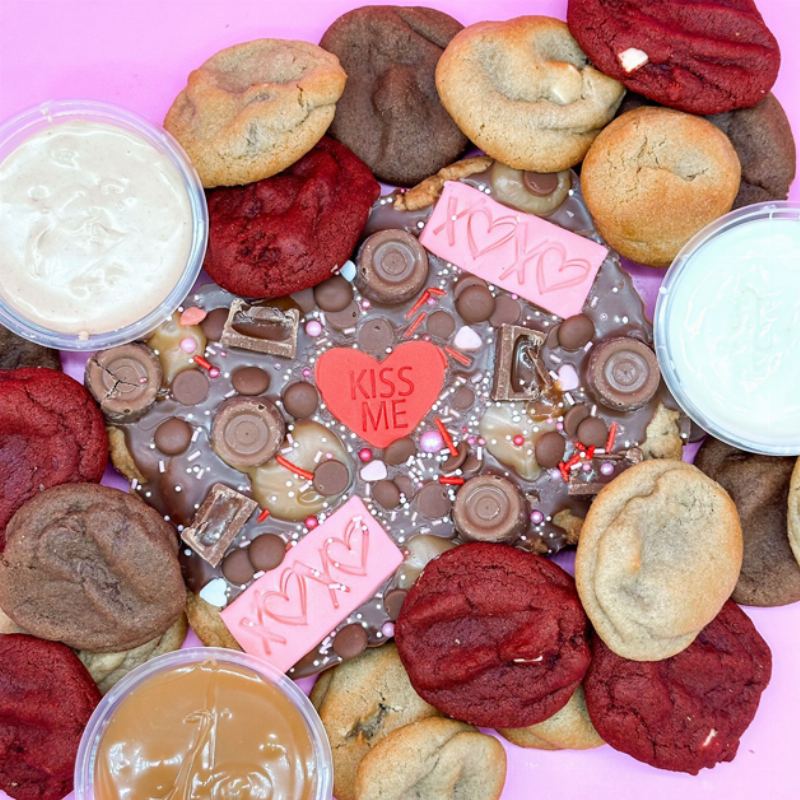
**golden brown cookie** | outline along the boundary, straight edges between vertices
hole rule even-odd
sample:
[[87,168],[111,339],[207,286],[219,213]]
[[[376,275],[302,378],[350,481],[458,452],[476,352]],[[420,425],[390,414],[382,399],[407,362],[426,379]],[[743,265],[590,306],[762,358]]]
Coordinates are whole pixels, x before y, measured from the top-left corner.
[[705,625],[714,618],[735,587],[742,564],[743,550],[742,533],[736,507],[723,489],[694,466],[675,460],[648,460],[629,468],[602,490],[593,503],[582,528],[575,563],[576,583],[584,608],[600,637],[618,655],[632,660],[646,661],[666,659],[688,647]]
[[612,120],[625,92],[623,85],[592,67],[563,21],[544,16],[524,16],[504,22],[482,22],[466,28],[451,41],[438,63],[436,74],[437,88],[443,104],[465,134],[487,154],[513,168],[546,173],[566,169],[580,162],[600,130]]
[[187,593],[186,612],[191,628],[204,646],[211,647],[221,647],[241,651],[241,648],[224,623],[220,615],[221,609],[209,603],[199,596],[190,591]]
[[521,747],[546,750],[570,749],[579,750],[598,748],[605,743],[594,728],[588,713],[583,689],[580,685],[573,694],[566,706],[544,722],[525,728],[508,728],[498,729],[498,733],[511,742]]
[[497,800],[502,793],[506,774],[506,754],[498,740],[465,723],[443,718],[431,718],[401,727],[380,741],[362,760],[357,773],[355,795],[356,800]]
[[788,522],[789,538],[791,547],[796,559],[800,564],[800,459],[798,459],[793,472],[790,487],[788,503]]
[[642,107],[618,117],[598,136],[585,158],[581,173],[583,195],[600,234],[620,254],[637,262],[657,267],[668,267],[683,246],[704,227],[732,209],[740,184],[741,168],[738,156],[729,139],[711,123],[699,117],[660,107]]
[[336,56],[306,42],[272,39],[260,39],[221,50],[189,75],[187,86],[176,98],[165,119],[165,127],[181,144],[194,164],[205,188],[251,183],[276,174],[292,164],[311,149],[324,134],[334,116],[336,102],[344,90],[346,75]]
[[318,712],[331,742],[334,770],[334,794],[340,800],[353,800],[356,796],[356,775],[360,762],[376,744],[398,728],[423,719],[440,716],[439,712],[420,698],[412,687],[401,663],[395,645],[391,643],[382,647],[365,651],[361,656],[346,662],[322,674],[312,690],[311,700]]

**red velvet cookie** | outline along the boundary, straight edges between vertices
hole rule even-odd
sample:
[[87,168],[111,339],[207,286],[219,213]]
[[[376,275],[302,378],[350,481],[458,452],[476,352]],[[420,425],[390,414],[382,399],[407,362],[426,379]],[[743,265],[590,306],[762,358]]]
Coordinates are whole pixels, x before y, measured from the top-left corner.
[[17,800],[60,800],[72,790],[75,761],[80,739],[90,717],[101,698],[101,694],[88,672],[75,654],[64,644],[45,641],[23,634],[0,635],[0,788]]
[[586,619],[571,576],[546,558],[506,545],[478,543],[461,545],[430,563],[405,598],[395,631],[399,654],[415,690],[429,703],[452,717],[485,727],[526,727],[547,719],[566,704],[588,668],[590,657],[586,636]]
[[735,603],[728,601],[718,615],[686,650],[666,660],[655,662],[636,662],[617,656],[596,635],[592,641],[592,662],[584,683],[587,706],[592,721],[601,737],[613,747],[655,767],[694,774],[735,757],[741,736],[754,718],[762,692],[770,680],[772,664],[771,652],[751,621]]
[[780,53],[777,41],[766,25],[752,0],[708,0],[698,3],[687,0],[570,0],[567,18],[570,31],[589,57],[601,71],[620,81],[628,88],[664,105],[695,114],[707,115],[754,106],[767,95],[776,80],[780,64]]
[[99,482],[103,476],[108,456],[108,443],[103,416],[84,386],[65,374],[47,368],[23,368],[15,370],[0,370],[0,553],[5,546],[5,529],[12,516],[25,502],[45,488],[70,482]]
[[245,186],[216,188],[207,193],[210,222],[205,268],[215,281],[230,292],[253,298],[274,298],[315,286],[335,273],[350,257],[380,189],[368,167],[348,149],[330,138],[323,137],[312,150],[292,166],[280,174]]

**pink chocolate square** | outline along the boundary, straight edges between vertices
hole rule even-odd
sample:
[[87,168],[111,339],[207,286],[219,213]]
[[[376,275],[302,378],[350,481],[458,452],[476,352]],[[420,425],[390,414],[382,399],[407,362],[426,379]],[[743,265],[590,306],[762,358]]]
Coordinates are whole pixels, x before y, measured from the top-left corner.
[[372,596],[377,588],[403,562],[403,555],[358,497],[353,497],[296,545],[288,550],[283,563],[257,580],[221,614],[223,621],[246,652],[264,659],[285,672],[319,644],[338,624]]
[[431,216],[420,235],[420,242],[430,251],[453,264],[511,293],[517,294],[544,309],[563,318],[580,313],[593,284],[598,270],[608,253],[607,248],[537,217],[501,205],[480,191],[460,182],[447,182]]

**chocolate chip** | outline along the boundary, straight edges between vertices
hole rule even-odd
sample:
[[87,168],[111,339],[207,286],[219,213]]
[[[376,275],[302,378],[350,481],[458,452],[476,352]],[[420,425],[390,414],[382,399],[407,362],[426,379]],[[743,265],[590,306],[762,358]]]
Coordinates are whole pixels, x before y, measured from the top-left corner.
[[246,549],[239,548],[233,551],[226,556],[222,562],[221,567],[224,577],[232,584],[239,586],[248,584],[253,578],[255,571],[249,557]]
[[325,318],[326,323],[333,329],[341,331],[348,330],[355,327],[360,316],[360,310],[358,305],[354,300],[341,311],[326,313]]
[[588,366],[587,375],[589,386],[599,400],[611,408],[626,411],[634,410],[643,406],[654,396],[659,387],[661,376],[656,357],[652,349],[640,340],[627,337],[618,337],[602,341],[593,348]]
[[393,344],[394,338],[394,331],[390,322],[384,318],[375,318],[366,321],[360,328],[358,338],[359,347],[365,351],[371,353],[380,353],[384,352]]
[[199,369],[189,369],[181,372],[174,378],[172,385],[172,394],[176,401],[186,406],[195,406],[205,402],[210,389],[210,382],[205,373]]
[[373,492],[373,498],[380,506],[387,510],[391,510],[399,506],[401,501],[401,493],[396,483],[390,480],[381,480],[374,485]]
[[585,418],[578,426],[577,431],[577,437],[580,442],[586,446],[604,447],[608,436],[608,431],[604,422],[596,417],[590,417]]
[[590,416],[590,409],[584,404],[578,403],[570,407],[564,416],[563,423],[566,434],[570,437],[576,437],[578,429],[581,422]]
[[293,293],[290,297],[297,305],[302,313],[306,315],[313,311],[316,305],[313,287]]
[[240,395],[249,396],[254,396],[262,394],[267,391],[270,384],[270,375],[259,367],[251,366],[237,369],[232,375],[231,381],[233,387]]
[[327,497],[339,495],[345,491],[350,483],[350,472],[345,464],[339,461],[331,459],[321,461],[313,471],[313,485],[320,495]]
[[409,502],[413,499],[416,493],[416,488],[411,478],[406,475],[398,475],[394,478],[394,482],[398,488],[405,500]]
[[418,493],[415,501],[418,509],[425,516],[431,519],[438,519],[444,517],[450,512],[452,505],[448,491],[446,487],[436,482],[428,482]]
[[465,442],[461,441],[457,446],[457,455],[450,455],[441,465],[442,472],[447,473],[453,472],[461,467],[469,455],[469,445]]
[[383,599],[383,605],[386,613],[390,620],[396,621],[400,613],[404,600],[408,593],[405,589],[392,589],[386,593]]
[[151,348],[141,344],[129,344],[99,352],[87,362],[85,374],[86,387],[99,404],[104,415],[112,421],[129,422],[138,419],[154,404],[163,379],[161,363]]
[[335,275],[314,288],[314,299],[319,308],[327,312],[336,312],[341,311],[347,307],[353,299],[353,288],[350,282],[341,276]]
[[527,506],[521,494],[511,482],[500,476],[487,474],[471,478],[458,491],[452,513],[455,526],[465,540],[470,541],[511,543],[517,540],[527,527]]
[[456,301],[455,305],[457,313],[468,323],[473,324],[487,321],[495,311],[496,301],[490,290],[483,286],[470,286],[463,290]]
[[363,653],[367,646],[368,642],[368,636],[364,626],[354,623],[346,626],[336,633],[333,642],[333,649],[336,654],[344,659],[352,659]]
[[217,410],[212,426],[211,443],[214,450],[225,462],[237,469],[258,466],[265,463],[277,453],[284,438],[285,428],[283,418],[279,410],[270,402],[263,398],[233,397],[221,404]]
[[404,464],[409,458],[417,453],[417,447],[413,439],[409,437],[404,437],[393,442],[384,450],[384,460],[387,465],[392,466],[398,466]]
[[490,324],[495,327],[499,327],[504,324],[512,325],[518,322],[522,314],[522,308],[519,302],[507,295],[503,294],[495,298],[495,309],[489,319]]
[[453,295],[456,301],[466,289],[473,286],[487,287],[485,280],[469,274],[465,274],[459,278],[453,288]]
[[577,314],[566,319],[560,324],[558,335],[559,343],[562,348],[568,351],[577,351],[584,347],[587,343],[591,341],[595,334],[595,327],[593,322],[587,315],[581,314]]
[[544,197],[552,194],[558,186],[559,181],[557,173],[541,173],[525,171],[522,176],[523,184],[528,192],[533,195],[539,197]]
[[536,462],[542,467],[546,469],[550,469],[556,467],[563,459],[566,447],[566,440],[561,434],[555,431],[544,433],[544,434],[537,439],[534,450]]
[[472,407],[475,401],[475,395],[473,390],[467,386],[460,386],[453,395],[452,402],[456,409],[461,410],[466,410]]
[[284,391],[282,399],[286,412],[296,419],[306,419],[312,416],[316,412],[319,402],[319,395],[317,389],[310,383],[303,381],[299,381],[289,385]]
[[253,539],[247,550],[249,559],[256,571],[268,571],[277,567],[283,562],[286,552],[286,544],[282,538],[274,534],[263,534]]
[[406,301],[420,292],[428,278],[428,258],[427,253],[414,236],[405,231],[396,229],[386,229],[371,235],[362,245],[357,256],[357,273],[355,282],[362,294],[377,303],[393,305]]
[[155,430],[154,439],[156,446],[161,452],[167,455],[177,455],[185,451],[190,445],[193,434],[193,428],[183,419],[172,417],[161,423]]
[[453,333],[455,329],[455,322],[452,316],[448,312],[441,310],[436,310],[427,317],[426,324],[427,331],[433,336],[444,339],[448,339]]
[[209,341],[220,341],[229,313],[229,308],[218,308],[209,312],[199,325]]

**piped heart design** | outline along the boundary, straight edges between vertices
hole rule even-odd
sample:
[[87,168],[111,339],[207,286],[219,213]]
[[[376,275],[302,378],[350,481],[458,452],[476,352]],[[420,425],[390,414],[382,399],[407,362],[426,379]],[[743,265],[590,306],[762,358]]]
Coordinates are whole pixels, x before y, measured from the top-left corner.
[[430,342],[412,341],[400,345],[380,363],[368,354],[349,348],[334,348],[325,352],[318,360],[315,375],[317,386],[327,407],[336,418],[365,441],[377,448],[383,449],[396,440],[411,434],[428,412],[441,392],[446,372],[446,359],[441,350]]
[[[536,277],[539,293],[544,294],[579,285],[585,281],[591,269],[589,262],[583,259],[576,259],[568,260],[566,249],[560,242],[550,242],[537,254]],[[570,271],[568,275],[560,278],[561,274]]]
[[[267,591],[260,594],[264,615],[282,624],[300,626],[307,624],[307,587],[304,578],[291,568],[287,568],[283,572],[280,579],[280,589],[276,591]],[[281,614],[274,610],[275,606],[281,609]],[[299,611],[299,613],[291,614],[286,611]]]
[[344,539],[330,538],[325,542],[323,549],[323,559],[337,570],[347,574],[363,576],[367,574],[366,568],[369,548],[369,531],[366,525],[359,520],[353,519],[348,523],[344,533]]
[[[501,247],[515,237],[518,222],[516,218],[510,215],[501,217],[493,220],[490,209],[485,207],[478,207],[470,212],[467,222],[467,235],[468,245],[473,259],[477,259],[490,252]],[[490,234],[497,229],[507,229],[506,233],[496,238],[490,238]],[[478,222],[482,217],[486,222],[483,226]],[[477,244],[476,238],[480,239],[482,247]]]

